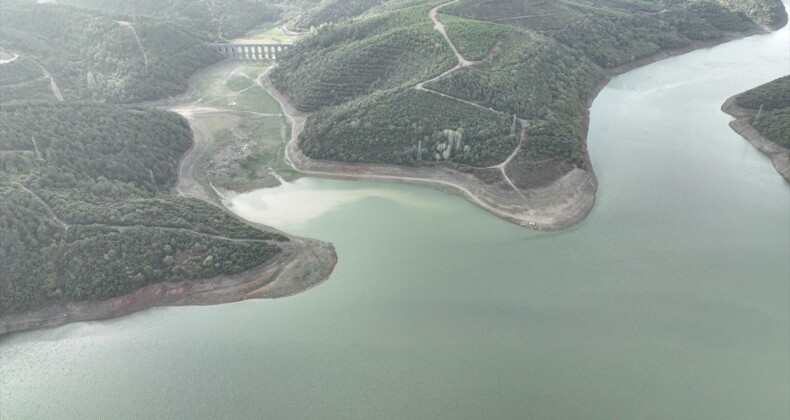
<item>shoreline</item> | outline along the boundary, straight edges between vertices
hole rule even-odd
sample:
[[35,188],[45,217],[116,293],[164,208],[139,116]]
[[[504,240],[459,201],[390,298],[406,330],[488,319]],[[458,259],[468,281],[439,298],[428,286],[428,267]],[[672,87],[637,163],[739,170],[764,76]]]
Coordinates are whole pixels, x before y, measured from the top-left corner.
[[741,94],[736,94],[727,99],[722,105],[721,110],[725,113],[736,118],[728,124],[733,130],[757,149],[769,157],[776,171],[784,178],[786,182],[790,183],[790,148],[785,148],[766,138],[757,131],[750,123],[750,119],[756,115],[757,111],[752,109],[742,108],[735,103],[736,98]]
[[[48,304],[38,309],[0,317],[0,336],[8,333],[47,328],[53,328],[75,322],[108,320],[158,306],[187,306],[225,304],[250,299],[272,299],[292,296],[306,291],[326,281],[330,276],[338,260],[333,244],[314,239],[304,238],[284,233],[277,229],[243,219],[212,199],[213,195],[206,191],[192,176],[194,166],[208,148],[203,134],[195,119],[181,115],[187,121],[192,132],[192,145],[180,158],[178,164],[178,178],[171,190],[170,195],[195,198],[213,205],[253,228],[266,230],[283,234],[289,238],[288,242],[276,243],[282,250],[262,264],[235,275],[224,275],[206,279],[158,283],[145,286],[133,292],[114,298],[98,301],[61,302]],[[194,92],[194,75],[190,79],[190,87],[184,94],[146,105],[153,108],[164,108],[163,102],[168,104],[165,109],[172,111],[180,100],[187,100]]]
[[291,237],[291,241],[280,245],[282,250],[269,261],[257,267],[236,275],[224,275],[210,279],[184,281],[176,283],[166,282],[149,285],[123,296],[100,301],[71,302],[52,304],[33,311],[5,316],[0,321],[0,336],[8,333],[47,328],[53,328],[75,322],[108,320],[158,306],[193,306],[229,303],[250,299],[272,299],[291,296],[310,289],[327,280],[338,260],[332,244],[310,239]]
[[659,52],[610,69],[604,69],[606,76],[595,85],[587,99],[587,104],[582,121],[584,134],[582,139],[587,169],[574,168],[546,186],[519,190],[523,195],[505,187],[503,180],[489,185],[473,175],[442,166],[423,166],[413,167],[385,164],[350,163],[312,159],[304,155],[298,147],[298,138],[309,114],[298,110],[292,105],[289,98],[274,87],[269,78],[269,70],[258,77],[258,82],[280,105],[283,112],[291,123],[291,137],[285,148],[285,162],[296,171],[305,175],[344,180],[362,180],[396,182],[424,186],[461,196],[473,204],[507,221],[532,230],[550,232],[569,229],[584,221],[591,211],[595,203],[598,182],[588,152],[587,137],[589,130],[590,108],[596,97],[608,84],[612,77],[661,60],[758,34],[765,34],[782,27],[755,29],[739,33],[725,33],[721,38],[703,42],[694,42],[684,47]]

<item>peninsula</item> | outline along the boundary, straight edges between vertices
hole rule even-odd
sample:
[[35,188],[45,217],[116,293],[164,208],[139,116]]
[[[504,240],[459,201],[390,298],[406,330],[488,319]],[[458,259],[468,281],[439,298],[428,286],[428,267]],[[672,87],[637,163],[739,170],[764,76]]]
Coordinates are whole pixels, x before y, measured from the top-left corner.
[[722,106],[722,110],[736,118],[729,124],[731,128],[747,140],[755,147],[770,157],[772,164],[777,171],[786,181],[790,182],[790,76],[785,76],[729,98]]
[[586,148],[588,105],[608,80],[608,76],[679,53],[784,26],[788,17],[780,1],[727,0],[682,2],[602,0],[591,1],[457,0],[449,1],[388,2],[350,20],[320,26],[284,54],[264,83],[294,122],[286,159],[304,174],[415,183],[461,194],[472,202],[501,217],[530,229],[550,231],[568,228],[583,220],[594,204],[597,182]]
[[[110,6],[125,7],[126,2],[100,4],[112,10],[98,12],[88,0],[81,8],[22,0],[10,0],[0,5],[4,21],[0,34],[0,139],[0,238],[0,334],[82,321],[112,318],[154,306],[214,304],[253,298],[276,298],[300,293],[327,279],[338,259],[330,243],[287,235],[272,228],[243,221],[222,207],[209,179],[194,165],[209,156],[205,141],[185,117],[153,106],[159,101],[191,89],[187,82],[193,73],[220,61],[223,57],[200,40],[218,36],[243,35],[254,26],[274,19],[282,11],[241,2],[220,17],[212,10],[205,16],[161,15],[153,17],[124,14]],[[141,3],[151,15],[159,13],[162,3]],[[167,7],[169,14],[184,9]]]

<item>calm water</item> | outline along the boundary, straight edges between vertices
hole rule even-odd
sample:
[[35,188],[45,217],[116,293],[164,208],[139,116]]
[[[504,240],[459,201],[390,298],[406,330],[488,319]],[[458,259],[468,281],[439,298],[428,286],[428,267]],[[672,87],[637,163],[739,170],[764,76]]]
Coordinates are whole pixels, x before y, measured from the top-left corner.
[[505,223],[459,198],[420,187],[305,179],[278,189],[235,197],[233,209],[249,219],[273,224],[289,232],[334,242],[341,260],[330,280],[302,295],[276,301],[254,301],[210,307],[158,308],[111,321],[73,324],[58,329],[15,334],[0,341],[0,418],[17,418],[347,418],[631,418],[788,419],[790,403],[790,189],[763,156],[730,130],[719,105],[730,95],[788,73],[790,44],[787,29],[775,34],[754,37],[660,62],[614,79],[594,103],[588,146],[600,181],[598,203],[587,221],[571,231],[542,235]]

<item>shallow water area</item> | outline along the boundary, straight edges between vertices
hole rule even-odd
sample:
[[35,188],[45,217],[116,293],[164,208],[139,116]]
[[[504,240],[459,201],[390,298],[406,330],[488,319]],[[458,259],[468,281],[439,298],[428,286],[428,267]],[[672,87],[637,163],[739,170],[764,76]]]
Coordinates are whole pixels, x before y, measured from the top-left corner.
[[234,196],[230,209],[242,216],[292,233],[334,242],[340,260],[330,280],[302,294],[275,301],[250,301],[210,307],[158,308],[110,321],[73,324],[55,329],[16,334],[0,339],[0,418],[259,418],[603,418],[787,419],[790,412],[790,189],[767,159],[726,125],[731,118],[718,109],[727,97],[790,72],[790,34],[786,28],[774,34],[756,36],[662,61],[614,78],[592,105],[588,147],[600,184],[596,206],[586,221],[569,231],[549,234],[532,232],[499,219],[456,196],[416,186],[306,178],[279,187]]

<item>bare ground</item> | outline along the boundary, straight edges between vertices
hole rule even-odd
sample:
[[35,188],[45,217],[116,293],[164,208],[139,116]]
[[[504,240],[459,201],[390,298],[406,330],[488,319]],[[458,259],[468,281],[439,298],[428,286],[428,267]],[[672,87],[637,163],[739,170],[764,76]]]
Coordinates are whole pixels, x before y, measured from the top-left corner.
[[64,99],[60,90],[54,78],[40,63],[36,62],[37,66],[41,69],[44,74],[46,78],[50,80],[50,86],[52,91],[54,95],[58,101],[63,102]]

